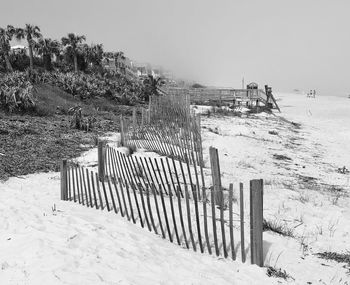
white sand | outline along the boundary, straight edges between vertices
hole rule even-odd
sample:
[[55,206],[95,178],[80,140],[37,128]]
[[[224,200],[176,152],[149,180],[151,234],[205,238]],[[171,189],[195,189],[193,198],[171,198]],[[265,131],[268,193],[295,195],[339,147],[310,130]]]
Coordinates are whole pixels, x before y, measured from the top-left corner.
[[[293,230],[295,238],[288,238],[269,232],[264,232],[265,263],[287,271],[295,279],[294,284],[350,284],[350,278],[342,264],[317,258],[314,253],[325,251],[345,252],[350,249],[350,209],[349,205],[350,175],[336,173],[337,168],[344,166],[350,169],[350,123],[348,113],[350,100],[346,98],[328,97],[307,98],[303,95],[287,94],[276,94],[283,113],[275,116],[260,114],[252,118],[218,117],[203,118],[203,139],[206,165],[209,165],[208,146],[216,146],[219,150],[223,187],[233,182],[237,193],[238,182],[244,182],[247,197],[249,179],[261,178],[265,180],[264,214],[266,219],[284,223]],[[267,277],[264,269],[198,253],[180,247],[132,224],[118,215],[86,208],[73,203],[59,201],[59,173],[29,175],[22,178],[12,178],[0,186],[0,284],[272,284],[286,281]],[[93,149],[78,160],[82,163],[96,169],[97,152]],[[280,119],[279,115],[302,124],[300,129]],[[276,160],[274,154],[284,155],[292,160]],[[303,177],[314,177],[314,184],[303,181]],[[212,133],[209,128],[218,129],[219,134]],[[269,134],[269,131],[276,131],[277,135]],[[210,170],[206,170],[209,182]]]

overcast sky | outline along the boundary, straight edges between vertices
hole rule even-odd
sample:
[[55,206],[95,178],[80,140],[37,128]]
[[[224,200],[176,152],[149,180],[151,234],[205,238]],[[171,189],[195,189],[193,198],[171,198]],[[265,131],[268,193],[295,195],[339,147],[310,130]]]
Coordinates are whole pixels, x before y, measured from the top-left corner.
[[127,56],[138,61],[161,65],[172,70],[178,75],[210,85],[241,87],[242,77],[248,82],[255,81],[261,85],[268,84],[276,91],[306,90],[313,89],[320,93],[337,95],[350,94],[350,0],[172,0],[94,0],[18,0],[14,1],[0,0],[0,27],[9,24],[21,26],[28,22],[39,26],[45,37],[60,38],[70,32],[86,35],[88,42],[103,43],[106,50],[124,51]]

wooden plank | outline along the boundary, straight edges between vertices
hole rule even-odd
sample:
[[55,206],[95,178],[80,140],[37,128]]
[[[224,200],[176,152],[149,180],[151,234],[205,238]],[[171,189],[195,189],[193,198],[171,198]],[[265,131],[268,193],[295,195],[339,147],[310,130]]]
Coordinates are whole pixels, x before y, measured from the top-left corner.
[[194,251],[196,251],[196,244],[195,244],[192,230],[191,217],[190,207],[189,203],[189,199],[188,188],[186,184],[185,187],[185,196],[187,212],[188,224],[189,231],[190,237]]
[[[125,207],[125,212],[124,212],[121,201],[118,188],[117,185],[117,180],[113,178],[112,180],[114,187],[117,197],[119,207],[121,215],[122,215],[123,218],[126,213],[126,209]],[[122,185],[120,185],[120,188],[122,188]],[[121,193],[121,190],[120,191]]]
[[206,203],[207,205],[206,188],[204,187],[202,187],[202,195],[203,211],[204,227],[206,243],[209,254],[212,254],[211,247],[210,243],[208,230],[207,217],[207,210]]
[[60,175],[61,181],[61,200],[65,200],[64,201],[68,199],[67,190],[67,160],[62,160],[61,162],[60,169],[61,177]]
[[156,192],[155,187],[153,184],[151,187],[153,193],[155,205],[156,205],[156,209],[158,218],[159,224],[161,230],[162,236],[165,239],[166,238],[163,227],[162,222],[160,215],[158,202],[157,200],[157,196]]
[[81,191],[82,193],[81,180],[78,170],[78,166],[75,166],[75,172],[76,180],[77,192],[78,200],[79,204],[81,204],[81,200],[82,196]]
[[107,180],[107,182],[108,186],[111,199],[113,207],[114,212],[116,213],[118,212],[117,209],[113,193],[109,177]]
[[94,174],[91,170],[90,172],[91,179],[92,189],[92,190],[94,198],[94,204],[96,209],[99,209],[97,201],[96,191],[95,187],[94,178]]
[[150,231],[151,231],[151,227],[148,217],[146,210],[145,202],[143,193],[142,184],[141,186],[139,183],[138,188],[141,198],[142,208],[143,210],[146,223],[149,230]]
[[161,185],[159,185],[159,189],[161,200],[163,211],[164,216],[166,224],[166,228],[167,228],[168,235],[170,242],[174,242],[173,241],[170,229],[167,213],[167,211],[164,199],[163,190]]
[[233,186],[232,182],[229,186],[229,220],[230,236],[230,240],[231,256],[232,260],[236,260],[236,255],[234,245],[233,225]]
[[134,184],[130,186],[132,189],[135,201],[136,207],[137,207],[137,211],[139,216],[140,223],[142,228],[144,228],[144,225],[140,209],[139,204],[137,197],[138,195],[136,193],[136,187]]
[[[167,167],[170,178],[174,192],[176,193],[177,190],[176,187],[173,177],[172,172],[172,170],[170,166],[168,157],[166,157],[166,160],[165,158],[167,165]],[[165,169],[164,172],[166,172]],[[169,194],[170,196],[170,191]]]
[[197,190],[195,188],[197,187],[192,187],[194,203],[195,205],[195,213],[196,217],[197,231],[198,239],[200,247],[201,254],[202,253],[204,252],[203,247],[201,234],[200,221],[198,206],[197,195]]
[[129,185],[127,183],[126,185],[126,191],[129,204],[130,208],[130,212],[132,221],[135,225],[136,223],[135,217],[134,215],[133,208],[130,195]]
[[263,266],[263,179],[258,179],[256,180],[251,180],[250,183],[250,230],[251,252],[251,263],[257,265],[261,267]]
[[212,215],[213,233],[214,239],[215,251],[217,256],[219,256],[220,253],[219,250],[217,237],[216,224],[216,220],[215,215],[216,217],[215,210],[215,199],[214,190],[212,189],[210,189],[211,193],[211,199]]
[[85,168],[81,167],[80,170],[83,183],[84,187],[85,203],[88,208],[89,206],[88,192],[85,178],[84,169]]
[[[173,193],[171,189],[170,184],[168,189],[169,193],[169,196],[171,209],[173,224],[177,241],[178,245],[182,244],[180,242],[177,226],[176,222],[176,218],[174,209],[173,198]],[[175,191],[174,191],[175,193],[177,192]]]
[[[164,158],[160,158],[162,168],[164,177],[165,177],[165,183],[168,189],[169,189],[170,185],[168,178],[166,172],[167,174],[167,171],[164,164],[163,159]],[[171,176],[171,174],[169,171],[169,175]],[[165,191],[165,192],[167,195],[169,194]]]
[[92,193],[90,185],[90,179],[89,170],[87,169],[85,169],[86,173],[86,176],[88,188],[90,205],[89,205],[92,209],[93,205],[94,207],[92,197]]
[[78,171],[81,190],[81,204],[85,205],[84,197],[86,197],[84,193],[84,189],[86,192],[85,185],[83,183],[82,173],[81,169],[82,171],[82,167],[79,166],[77,169]]
[[[177,186],[178,184],[177,190],[180,191],[181,197],[183,198],[184,196],[182,191],[181,190],[181,186],[177,170],[174,158],[171,158],[174,169],[175,175],[177,182]],[[178,163],[181,164],[181,162]]]
[[105,185],[105,181],[104,180],[106,179],[103,179],[102,182],[101,182],[104,195],[105,198],[107,211],[111,211],[107,195],[107,193]]
[[154,220],[153,216],[152,209],[150,202],[150,187],[147,183],[146,188],[146,193],[147,201],[148,211],[150,219],[153,229],[156,234],[158,234],[158,233]]
[[127,206],[125,197],[123,184],[121,182],[121,177],[119,180],[120,190],[122,198],[123,205],[125,210],[125,214],[126,214],[128,220],[130,221],[130,217]]
[[227,253],[226,242],[225,231],[225,227],[224,210],[224,200],[222,197],[221,201],[220,210],[220,218],[221,226],[222,238],[222,242],[223,248],[224,256],[226,259],[228,255]]
[[178,207],[180,219],[181,226],[184,239],[185,243],[187,249],[189,249],[188,241],[187,240],[185,228],[184,223],[182,208],[181,201],[180,191],[178,188],[177,195]]
[[105,175],[105,142],[101,140],[98,140],[98,173],[99,181],[104,181]]
[[104,209],[102,195],[101,196],[100,185],[99,180],[98,173],[95,173],[96,184],[97,188],[98,197],[100,201],[100,207],[102,211]]
[[241,241],[241,259],[243,263],[246,261],[245,247],[245,243],[244,222],[244,200],[243,187],[243,183],[241,183],[239,184],[240,188],[240,223]]
[[77,202],[76,195],[76,191],[75,182],[76,180],[74,176],[75,176],[74,173],[75,166],[73,165],[71,168],[71,177],[73,189],[73,198],[74,202]]
[[71,193],[72,195],[71,191],[72,193],[71,187],[71,166],[67,166],[67,179],[68,195],[68,200],[70,201],[72,200],[72,196]]

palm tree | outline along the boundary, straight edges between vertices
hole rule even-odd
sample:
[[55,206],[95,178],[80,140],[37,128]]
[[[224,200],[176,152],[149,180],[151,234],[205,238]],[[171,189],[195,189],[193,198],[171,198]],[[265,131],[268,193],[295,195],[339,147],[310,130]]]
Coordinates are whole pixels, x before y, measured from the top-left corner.
[[45,38],[41,37],[35,45],[34,48],[39,55],[41,55],[45,66],[46,71],[47,70],[51,70],[52,67],[51,62],[52,56],[53,54],[57,56],[59,55],[60,51],[60,44],[57,40],[53,40],[49,38]]
[[117,66],[120,70],[121,71],[124,73],[125,73],[125,67],[123,61],[124,61],[126,57],[125,58],[124,52],[120,51],[115,53],[114,52],[114,56],[115,62]]
[[10,43],[15,33],[15,29],[13,26],[9,25],[5,28],[7,29],[1,28],[0,29],[0,53],[3,54],[5,61],[7,70],[11,72],[13,71],[12,65],[11,65],[9,57],[9,53],[11,48]]
[[19,40],[26,39],[28,44],[30,63],[30,68],[32,71],[34,67],[33,60],[33,50],[35,43],[35,39],[38,39],[42,37],[41,33],[40,32],[40,27],[29,24],[26,24],[24,29],[20,28],[16,29],[16,38]]
[[153,77],[152,75],[148,75],[148,76],[143,82],[145,87],[144,98],[147,102],[149,100],[149,96],[156,95],[154,96],[159,96],[161,92],[160,86],[164,85],[164,81],[161,77],[157,78]]
[[94,44],[90,45],[84,44],[83,47],[82,47],[85,58],[90,65],[98,66],[101,65],[102,60],[104,53],[102,44]]
[[80,46],[82,42],[86,40],[86,37],[83,35],[80,36],[73,33],[69,33],[67,37],[62,37],[61,42],[62,40],[62,45],[69,51],[72,53],[74,60],[74,68],[75,72],[78,72],[78,58],[77,58]]

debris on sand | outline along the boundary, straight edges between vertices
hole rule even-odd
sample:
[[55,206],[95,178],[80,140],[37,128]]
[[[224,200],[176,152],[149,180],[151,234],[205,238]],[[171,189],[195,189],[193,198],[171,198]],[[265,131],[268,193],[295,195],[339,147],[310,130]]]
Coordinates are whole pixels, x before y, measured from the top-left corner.
[[292,159],[287,156],[283,155],[275,154],[273,154],[273,158],[279,160],[284,160],[291,161]]

